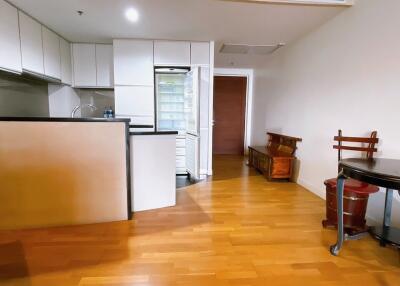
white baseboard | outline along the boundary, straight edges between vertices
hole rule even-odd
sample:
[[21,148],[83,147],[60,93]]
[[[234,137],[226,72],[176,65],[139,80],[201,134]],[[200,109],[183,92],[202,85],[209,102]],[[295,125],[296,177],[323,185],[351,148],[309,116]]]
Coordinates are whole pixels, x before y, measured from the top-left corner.
[[314,185],[304,180],[299,178],[297,181],[297,185],[298,184],[305,188],[311,192],[315,194],[321,198],[325,200],[326,200],[326,194],[325,189],[322,188]]
[[382,225],[382,222],[380,222],[375,218],[372,217],[367,214],[366,217],[367,225],[371,226],[375,226]]

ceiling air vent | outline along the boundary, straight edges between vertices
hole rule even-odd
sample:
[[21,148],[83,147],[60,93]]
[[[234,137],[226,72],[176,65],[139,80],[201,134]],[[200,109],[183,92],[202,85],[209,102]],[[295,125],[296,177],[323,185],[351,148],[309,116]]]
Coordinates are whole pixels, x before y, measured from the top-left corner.
[[266,55],[271,54],[277,50],[285,45],[286,44],[280,43],[280,44],[272,45],[257,45],[235,44],[223,44],[220,50],[220,53],[241,54],[258,55]]

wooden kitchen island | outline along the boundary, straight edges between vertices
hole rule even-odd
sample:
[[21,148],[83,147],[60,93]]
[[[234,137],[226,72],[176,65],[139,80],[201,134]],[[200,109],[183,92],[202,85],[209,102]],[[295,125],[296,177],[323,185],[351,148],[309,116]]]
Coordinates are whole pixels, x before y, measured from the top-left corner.
[[0,121],[0,229],[17,229],[82,224],[125,220],[131,217],[130,181],[129,119],[63,118],[3,118]]

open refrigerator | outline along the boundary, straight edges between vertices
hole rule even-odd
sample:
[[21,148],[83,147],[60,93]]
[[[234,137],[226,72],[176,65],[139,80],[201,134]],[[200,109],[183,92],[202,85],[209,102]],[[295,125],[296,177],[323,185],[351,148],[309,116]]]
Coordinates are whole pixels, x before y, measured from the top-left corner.
[[200,179],[199,144],[200,140],[199,129],[199,92],[200,78],[199,67],[187,68],[174,68],[164,67],[155,69],[156,115],[156,127],[157,131],[178,131],[178,140],[184,140],[184,144],[180,145],[183,150],[179,151],[181,155],[178,155],[178,148],[177,149],[177,164],[181,164],[176,168],[190,175],[191,179]]

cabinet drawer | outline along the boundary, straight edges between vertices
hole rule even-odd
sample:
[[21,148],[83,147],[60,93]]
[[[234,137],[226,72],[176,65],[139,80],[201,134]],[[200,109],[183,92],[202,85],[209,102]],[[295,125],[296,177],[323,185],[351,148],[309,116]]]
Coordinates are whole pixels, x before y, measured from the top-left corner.
[[184,148],[176,148],[176,155],[179,156],[185,156],[185,153],[186,149]]
[[186,168],[181,167],[177,167],[176,170],[176,174],[187,174]]
[[185,168],[186,166],[186,160],[185,156],[177,156],[176,159],[176,167],[180,167]]
[[185,138],[177,138],[176,141],[176,147],[179,148],[185,148]]

